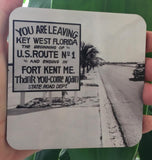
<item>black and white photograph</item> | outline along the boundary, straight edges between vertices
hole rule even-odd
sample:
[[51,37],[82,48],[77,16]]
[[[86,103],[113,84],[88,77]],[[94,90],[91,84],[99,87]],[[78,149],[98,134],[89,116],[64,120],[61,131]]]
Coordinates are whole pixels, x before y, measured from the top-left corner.
[[8,142],[13,148],[20,149],[79,148],[119,147],[128,147],[136,145],[140,141],[142,134],[142,114],[143,110],[142,91],[144,83],[145,60],[145,48],[146,26],[144,21],[140,16],[131,14],[103,13],[97,12],[74,11],[50,9],[19,8],[11,13],[9,24],[9,50],[8,73],[7,131],[7,138]]

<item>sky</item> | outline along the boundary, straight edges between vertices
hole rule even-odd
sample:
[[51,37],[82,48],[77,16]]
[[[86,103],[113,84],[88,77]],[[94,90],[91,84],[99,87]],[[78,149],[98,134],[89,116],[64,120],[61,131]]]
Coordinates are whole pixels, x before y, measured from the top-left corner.
[[[102,58],[106,61],[113,62],[143,62],[145,58],[145,40],[146,26],[144,21],[141,17],[137,15],[121,14],[103,13],[95,12],[73,11],[58,10],[46,9],[34,9],[26,8],[19,11],[13,13],[12,17],[16,19],[21,19],[37,21],[57,22],[72,23],[76,23],[81,24],[81,40],[87,43],[92,44],[96,47],[99,52],[98,56]],[[12,54],[10,51],[9,58],[9,62],[12,63]]]

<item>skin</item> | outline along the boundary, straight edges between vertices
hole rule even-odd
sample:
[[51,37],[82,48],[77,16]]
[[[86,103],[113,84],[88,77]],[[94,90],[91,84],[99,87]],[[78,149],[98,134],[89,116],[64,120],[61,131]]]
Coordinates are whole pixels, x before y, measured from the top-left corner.
[[[34,150],[21,150],[23,151],[16,150],[9,146],[7,142],[5,137],[6,115],[6,78],[7,68],[6,70],[7,63],[8,45],[7,45],[8,25],[8,21],[9,15],[11,11],[18,7],[22,5],[22,1],[20,0],[9,0],[11,1],[5,0],[0,0],[0,160],[22,160],[36,151]],[[151,105],[152,105],[152,84],[146,83],[144,84],[143,95],[143,100],[144,104]],[[146,58],[145,80],[148,81],[152,81],[152,69],[151,71],[152,65],[152,59],[150,58]],[[151,130],[152,130],[152,116],[144,116],[143,121],[143,133],[145,133]],[[146,45],[146,52],[152,52],[152,32],[148,31],[147,32],[147,37],[146,35],[147,40]]]
[[[144,84],[143,95],[143,103],[147,105],[152,105],[152,84],[146,83]],[[152,65],[152,58],[146,58],[145,63],[146,61],[145,68],[145,81],[151,81],[152,83],[152,69],[151,71]],[[148,115],[144,115],[143,120],[143,133],[146,133],[152,130],[152,116]],[[146,53],[151,52],[152,52],[152,33],[151,31],[147,31],[146,36]]]

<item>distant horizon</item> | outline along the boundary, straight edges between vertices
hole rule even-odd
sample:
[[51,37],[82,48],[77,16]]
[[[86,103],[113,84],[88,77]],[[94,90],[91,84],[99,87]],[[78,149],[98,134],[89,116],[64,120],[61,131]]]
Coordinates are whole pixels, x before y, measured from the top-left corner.
[[[141,61],[137,62],[122,62],[118,61],[120,62],[116,62],[112,61],[114,62],[110,61],[105,61],[105,63],[115,63],[120,64],[118,63],[123,64],[127,63],[130,64],[134,64],[141,63],[145,64],[145,62],[139,62]],[[13,63],[8,63],[8,66],[13,66]],[[104,59],[103,58],[103,60],[104,60]]]

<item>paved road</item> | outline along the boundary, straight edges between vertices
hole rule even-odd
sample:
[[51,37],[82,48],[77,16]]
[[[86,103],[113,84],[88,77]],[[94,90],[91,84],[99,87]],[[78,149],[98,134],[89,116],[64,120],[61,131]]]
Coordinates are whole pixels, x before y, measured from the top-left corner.
[[132,78],[132,72],[134,68],[132,67],[113,65],[104,65],[99,68],[99,73],[102,81],[103,81],[107,95],[119,124],[125,141],[128,146],[131,146],[137,144],[141,137],[142,123],[142,106],[143,108],[142,101],[142,94],[143,82],[141,81],[130,81],[129,78]]
[[[23,110],[18,109],[18,113],[14,108],[19,104],[20,97],[20,93],[12,93],[11,83],[9,86],[8,97],[10,101],[8,104],[8,113],[10,113],[10,108],[15,113],[10,115],[7,118],[7,139],[10,145],[18,149],[31,149],[54,148],[72,148],[79,147],[85,148],[89,147],[91,148],[98,147],[102,147],[101,134],[101,121],[100,116],[99,107],[98,87],[96,86],[94,87],[85,85],[81,87],[81,91],[79,91],[77,96],[83,100],[83,103],[78,104],[78,105],[60,108],[52,108],[45,110],[38,111],[38,109],[33,110],[34,109],[30,108]],[[43,96],[42,92],[34,94],[32,92],[28,92],[25,97],[26,102],[35,98],[41,97]],[[95,83],[94,77],[96,77],[96,73],[93,71],[91,71],[90,76],[88,76],[89,79],[82,83],[90,84]],[[61,97],[61,92],[53,92],[53,97]],[[70,92],[67,96],[72,97],[74,94],[74,92]]]

